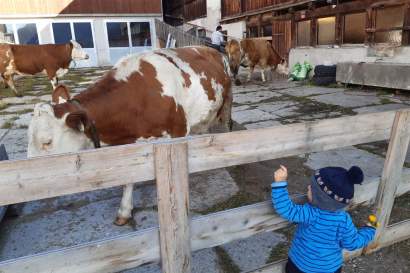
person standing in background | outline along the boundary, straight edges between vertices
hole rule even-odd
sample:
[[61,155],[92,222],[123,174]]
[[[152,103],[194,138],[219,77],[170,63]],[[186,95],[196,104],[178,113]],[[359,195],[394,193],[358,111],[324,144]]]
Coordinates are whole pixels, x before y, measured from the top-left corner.
[[224,54],[224,45],[225,41],[224,40],[224,36],[222,32],[222,26],[218,25],[216,29],[211,35],[212,47],[213,47]]

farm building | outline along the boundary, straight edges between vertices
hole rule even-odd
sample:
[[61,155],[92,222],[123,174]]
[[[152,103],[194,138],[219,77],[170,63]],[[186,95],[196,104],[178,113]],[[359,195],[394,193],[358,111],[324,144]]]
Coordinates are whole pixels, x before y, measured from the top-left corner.
[[[230,0],[212,1],[194,0],[177,3],[165,9],[165,19],[171,22],[183,22],[190,27],[197,26],[197,33],[209,36],[218,24],[222,24],[223,29],[228,36],[240,39],[245,37],[258,38],[270,40],[280,56],[287,59],[291,67],[298,62],[302,63],[306,61],[313,65],[325,64],[352,63],[341,67],[338,79],[342,82],[402,89],[410,89],[405,75],[409,72],[409,64],[410,2],[403,0],[375,1],[371,0],[350,1],[336,0],[299,0],[295,1],[283,0],[254,1],[248,0]],[[367,75],[361,74],[363,70],[362,63],[366,64]],[[388,71],[406,71],[402,73],[392,73]]]
[[77,40],[87,52],[91,58],[77,63],[77,67],[114,65],[118,59],[127,54],[157,48],[154,19],[162,19],[162,13],[161,0],[115,0],[111,1],[91,0],[67,0],[59,1],[49,0],[45,1],[35,0],[2,0],[0,4],[0,39],[19,44],[28,44],[65,43],[72,39]]

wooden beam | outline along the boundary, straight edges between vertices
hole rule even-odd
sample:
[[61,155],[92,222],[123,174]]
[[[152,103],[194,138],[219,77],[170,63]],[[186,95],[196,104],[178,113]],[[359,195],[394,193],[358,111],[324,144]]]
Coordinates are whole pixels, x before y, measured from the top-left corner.
[[233,21],[235,21],[242,20],[244,17],[256,15],[263,13],[277,11],[287,9],[291,7],[305,5],[309,3],[316,1],[314,0],[301,0],[297,1],[297,3],[293,0],[289,1],[281,4],[273,5],[261,9],[249,11],[244,10],[245,4],[244,6],[242,2],[242,12],[240,15],[236,15],[222,18],[220,23],[229,23]]
[[410,45],[410,3],[406,3],[408,4],[405,4],[404,16],[403,27],[403,31],[402,36],[403,34],[402,41],[402,45],[405,46]]
[[34,158],[28,160],[0,162],[0,205],[5,205],[82,192],[134,183],[139,183],[154,179],[153,144],[164,143],[175,143],[188,140],[189,152],[189,169],[190,173],[284,157],[339,148],[358,144],[389,139],[395,111],[389,111],[323,120],[297,124],[211,135],[206,135],[177,139],[152,141],[146,144],[135,144],[97,149],[68,154]]
[[164,273],[191,273],[191,247],[189,217],[189,199],[187,142],[171,144],[160,144],[155,146],[154,151],[156,180],[157,182],[157,190],[160,238],[160,245],[162,265],[162,269]]
[[397,189],[401,181],[401,175],[410,140],[410,110],[399,110],[395,117],[388,149],[382,175],[381,183],[379,185],[376,200],[376,215],[380,224],[380,226],[376,232],[375,238],[371,244],[365,249],[365,253],[372,253],[380,248],[380,238],[387,228],[395,198]]
[[297,21],[311,18],[315,18],[331,16],[335,16],[336,14],[340,14],[344,15],[344,14],[364,11],[375,1],[369,0],[364,0],[360,1],[355,1],[344,3],[339,4],[334,8],[330,5],[322,7],[317,7],[317,8],[305,11],[305,14],[306,18],[303,18],[302,13],[304,11],[300,11],[296,12],[296,19]]
[[[4,144],[1,144],[0,147],[0,161],[7,160],[9,160],[7,152],[5,148]],[[7,210],[7,206],[0,206],[0,223],[3,218]]]
[[[160,257],[159,240],[159,227],[155,227],[112,238],[29,256],[0,262],[0,273],[33,273],[63,273],[67,272],[86,273],[107,273],[116,272],[153,262],[158,261]],[[287,221],[275,214],[270,201],[260,203],[197,217],[192,220],[191,227],[191,246],[193,251],[204,249],[228,243],[235,240],[242,239],[264,232],[277,230],[290,225]],[[380,181],[379,177],[364,180],[363,185],[356,185],[355,195],[349,210],[358,205],[373,204],[377,193],[377,186]],[[402,180],[397,192],[397,197],[410,191],[410,170],[406,169],[402,175]],[[386,238],[382,238],[382,245],[388,245],[390,238],[394,242],[399,238],[406,238],[405,230],[398,232],[398,228],[392,229],[388,228]],[[306,202],[306,197],[302,195],[293,195],[292,200],[297,203]],[[399,230],[404,230],[401,225]]]

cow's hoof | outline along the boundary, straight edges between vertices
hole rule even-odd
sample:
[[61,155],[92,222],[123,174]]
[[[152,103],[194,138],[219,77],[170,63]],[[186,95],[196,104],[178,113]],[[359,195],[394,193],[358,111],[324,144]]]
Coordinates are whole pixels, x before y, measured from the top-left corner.
[[239,86],[240,84],[241,86],[241,81],[238,79],[235,80],[235,85]]
[[16,97],[22,97],[24,96],[20,93],[16,93]]
[[118,226],[123,226],[128,223],[129,219],[128,218],[118,217],[118,215],[114,223],[114,224]]

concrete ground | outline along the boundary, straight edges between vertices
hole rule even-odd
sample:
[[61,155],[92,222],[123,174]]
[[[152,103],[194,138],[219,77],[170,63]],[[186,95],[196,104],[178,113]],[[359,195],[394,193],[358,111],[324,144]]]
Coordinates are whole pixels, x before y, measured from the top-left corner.
[[[112,224],[121,198],[121,188],[115,188],[42,200],[24,204],[20,217],[7,217],[0,223],[0,261],[83,243],[157,225],[156,194],[154,185],[145,185],[134,190],[134,222],[124,227],[118,227]],[[410,94],[369,88],[319,87],[301,83],[288,82],[284,79],[277,78],[266,84],[261,84],[259,74],[255,73],[253,80],[249,83],[234,87],[233,117],[235,130],[242,130],[374,112],[410,107]],[[274,170],[281,164],[288,166],[291,193],[303,193],[314,169],[330,165],[336,165],[348,168],[352,164],[360,165],[368,177],[381,176],[387,146],[386,142],[380,142],[323,152],[226,168],[197,174],[190,177],[191,209],[194,215],[209,213],[269,199],[270,184]],[[199,251],[193,254],[193,273],[227,273],[246,272],[285,257],[293,228],[288,228],[277,232],[270,232],[210,249]],[[11,90],[0,88],[0,143],[4,143],[11,159],[21,159],[26,157],[27,138],[26,133],[34,104],[41,101],[50,101],[51,86],[45,77],[27,77],[17,81],[17,88],[26,95],[21,98],[12,97]],[[369,256],[358,258],[348,262],[345,267],[345,272],[410,272],[410,244],[409,240]],[[70,87],[74,94],[82,91],[104,73],[106,69],[83,69],[72,71],[61,81]],[[410,218],[410,195],[398,199],[393,213],[393,222]],[[131,273],[160,273],[159,265],[153,264],[122,272]],[[357,225],[362,225],[363,215],[367,216],[370,208],[362,208],[352,212]],[[406,166],[410,163],[408,155]]]

